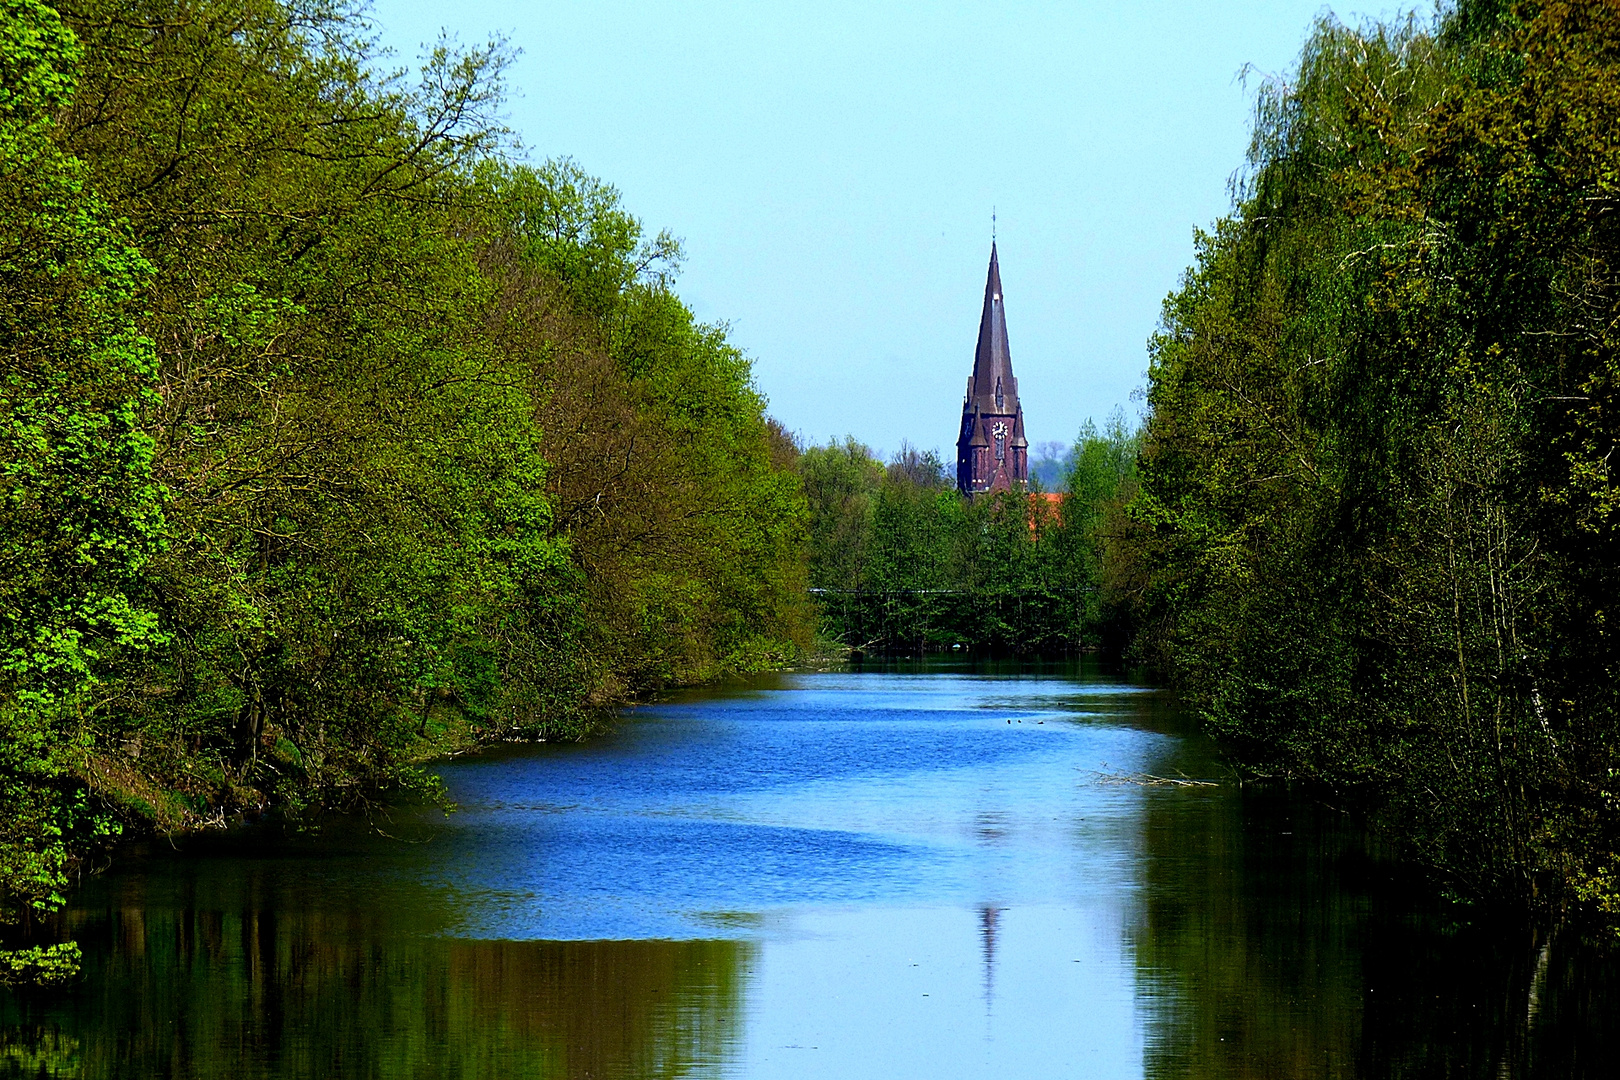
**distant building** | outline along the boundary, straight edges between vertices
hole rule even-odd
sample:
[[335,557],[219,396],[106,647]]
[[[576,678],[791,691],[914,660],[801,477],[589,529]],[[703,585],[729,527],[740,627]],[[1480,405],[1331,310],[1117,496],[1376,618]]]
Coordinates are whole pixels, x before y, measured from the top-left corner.
[[1005,490],[1027,483],[1028,449],[1016,380],[1012,372],[997,252],[993,242],[973,371],[967,383],[957,446],[957,486],[966,495]]
[[1033,534],[1039,534],[1043,529],[1057,527],[1062,521],[1062,508],[1067,493],[1055,492],[1033,493],[1030,498],[1030,529]]

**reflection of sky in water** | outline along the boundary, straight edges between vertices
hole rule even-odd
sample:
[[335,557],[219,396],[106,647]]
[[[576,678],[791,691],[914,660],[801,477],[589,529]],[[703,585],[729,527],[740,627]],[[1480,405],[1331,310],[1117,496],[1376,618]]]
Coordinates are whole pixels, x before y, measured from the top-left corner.
[[776,676],[635,711],[610,735],[580,746],[512,748],[441,768],[462,809],[453,815],[400,813],[330,824],[319,835],[285,839],[252,832],[133,852],[82,886],[61,922],[85,948],[85,977],[67,992],[33,995],[0,990],[0,1076],[337,1077],[740,1077],[953,1077],[1608,1076],[1620,1020],[1620,966],[1567,934],[1551,943],[1514,928],[1466,927],[1421,905],[1430,892],[1373,860],[1345,821],[1287,793],[1121,784],[1120,774],[1209,775],[1212,761],[1160,696],[1098,682],[937,672]]
[[469,901],[460,934],[507,938],[681,937],[713,933],[712,914],[820,906],[1119,905],[1125,897],[1140,790],[1094,783],[1098,771],[1141,770],[1173,740],[1119,722],[1140,698],[1110,686],[1045,688],[1043,683],[952,675],[795,676],[776,688],[636,710],[612,736],[584,746],[542,747],[445,767],[440,771],[461,808],[443,828],[435,874]]
[[862,909],[802,914],[792,940],[766,942],[745,1000],[747,1018],[732,1075],[740,1077],[1134,1077],[1142,1074],[1142,1035],[1136,1018],[1131,975],[1121,955],[1122,926],[1117,916],[1093,907],[1034,906],[1003,909]]
[[460,807],[439,839],[434,874],[466,901],[457,935],[508,938],[746,937],[761,943],[746,973],[745,1019],[726,1072],[739,1076],[956,1076],[1137,1075],[1143,1066],[1126,933],[1142,789],[1096,783],[1098,772],[1142,771],[1177,742],[1129,722],[1146,698],[1115,685],[953,675],[837,674],[787,677],[771,689],[688,699],[634,711],[614,734],[587,745],[522,749],[441,769]]

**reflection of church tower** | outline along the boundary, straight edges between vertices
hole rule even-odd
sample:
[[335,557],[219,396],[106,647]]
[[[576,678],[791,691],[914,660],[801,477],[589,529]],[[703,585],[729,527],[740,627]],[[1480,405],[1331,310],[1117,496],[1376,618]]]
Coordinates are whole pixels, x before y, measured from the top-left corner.
[[1027,481],[1027,445],[1016,380],[1012,373],[996,247],[993,242],[973,372],[968,381],[958,438],[957,479],[958,489],[966,494],[1005,490]]
[[980,917],[980,932],[984,966],[984,990],[987,1011],[991,1006],[993,997],[994,968],[996,959],[996,939],[998,927],[999,915],[1002,909],[985,904],[979,907]]

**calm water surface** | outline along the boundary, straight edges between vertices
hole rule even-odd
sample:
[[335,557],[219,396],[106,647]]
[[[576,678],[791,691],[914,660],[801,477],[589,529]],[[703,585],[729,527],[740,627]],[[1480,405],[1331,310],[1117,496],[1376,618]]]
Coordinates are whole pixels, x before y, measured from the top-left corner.
[[[1300,801],[1239,791],[1161,695],[1073,669],[997,672],[935,669],[781,676],[632,711],[612,734],[585,745],[522,748],[442,767],[459,812],[403,811],[292,841],[259,837],[130,853],[80,890],[65,920],[86,951],[85,978],[67,992],[0,993],[0,1076],[169,1077],[1237,1077],[1612,1076],[1620,1065],[1620,965],[1587,946],[1448,918],[1339,819]],[[1218,780],[1214,788],[1145,784],[1146,776]]]

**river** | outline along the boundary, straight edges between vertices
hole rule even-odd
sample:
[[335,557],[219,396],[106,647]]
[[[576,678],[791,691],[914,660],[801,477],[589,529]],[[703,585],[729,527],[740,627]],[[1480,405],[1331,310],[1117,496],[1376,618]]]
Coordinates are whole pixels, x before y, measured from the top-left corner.
[[1087,666],[970,668],[938,665],[765,677],[628,711],[612,731],[586,744],[514,747],[441,766],[456,812],[401,808],[294,838],[253,834],[132,848],[76,892],[62,922],[85,949],[84,976],[67,991],[0,992],[0,1076],[745,1078],[1610,1076],[1620,1038],[1620,963],[1594,946],[1460,917],[1335,813],[1292,796],[1241,789],[1163,694],[1106,678]]

